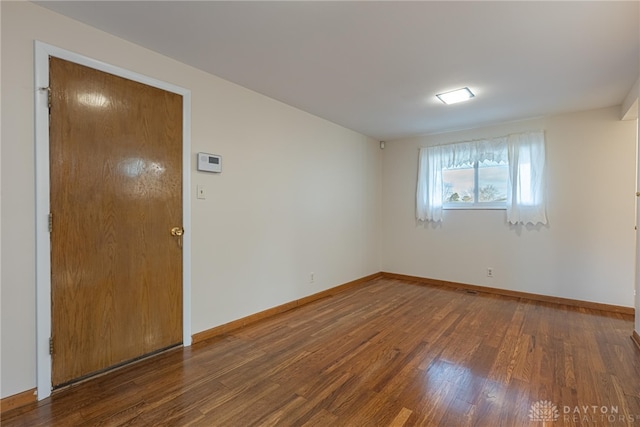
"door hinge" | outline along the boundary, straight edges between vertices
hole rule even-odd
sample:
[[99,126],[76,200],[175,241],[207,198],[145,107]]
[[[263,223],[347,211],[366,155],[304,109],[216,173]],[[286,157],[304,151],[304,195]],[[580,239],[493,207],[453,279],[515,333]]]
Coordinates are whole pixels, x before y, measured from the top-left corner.
[[49,87],[40,87],[39,89],[43,91],[47,91],[47,103],[49,111],[49,112],[51,111],[52,101],[52,95],[51,88]]
[[52,355],[53,355],[53,339],[51,336],[49,339],[49,354]]
[[49,213],[48,218],[48,230],[51,234],[53,227],[53,217],[52,213]]

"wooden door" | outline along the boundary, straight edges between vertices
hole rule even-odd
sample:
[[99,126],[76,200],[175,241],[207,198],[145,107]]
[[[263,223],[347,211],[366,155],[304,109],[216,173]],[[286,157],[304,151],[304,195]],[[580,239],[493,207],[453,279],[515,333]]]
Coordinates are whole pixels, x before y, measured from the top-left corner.
[[171,228],[182,227],[182,99],[179,95],[56,58],[50,57],[50,172],[52,225],[51,242],[52,338],[52,381],[54,388],[151,353],[180,344],[182,340],[182,243],[171,233]]

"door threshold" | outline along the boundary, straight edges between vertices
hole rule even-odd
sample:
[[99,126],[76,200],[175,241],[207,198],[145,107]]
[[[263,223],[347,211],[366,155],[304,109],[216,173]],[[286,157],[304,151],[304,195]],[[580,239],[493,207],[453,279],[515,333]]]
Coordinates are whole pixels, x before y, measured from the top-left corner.
[[181,342],[146,354],[117,364],[101,370],[93,372],[67,382],[52,387],[52,393],[56,394],[60,392],[86,382],[115,372],[124,368],[129,367],[139,362],[141,362],[153,357],[179,349],[183,348],[183,343]]

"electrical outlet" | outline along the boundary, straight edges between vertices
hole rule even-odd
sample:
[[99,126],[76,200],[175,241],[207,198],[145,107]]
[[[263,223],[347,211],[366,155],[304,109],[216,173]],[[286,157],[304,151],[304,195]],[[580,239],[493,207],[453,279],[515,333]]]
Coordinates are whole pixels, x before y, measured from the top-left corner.
[[493,268],[489,267],[487,269],[487,277],[492,278],[494,277],[494,273]]
[[315,274],[316,273],[312,272],[310,274],[310,283],[314,283],[315,279]]

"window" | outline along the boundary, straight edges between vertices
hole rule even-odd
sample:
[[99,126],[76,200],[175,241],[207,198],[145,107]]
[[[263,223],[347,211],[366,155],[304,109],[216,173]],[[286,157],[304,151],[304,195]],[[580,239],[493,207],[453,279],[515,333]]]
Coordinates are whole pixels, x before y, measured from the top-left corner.
[[487,209],[506,209],[508,174],[508,167],[506,163],[486,160],[482,162],[476,161],[471,165],[444,167],[442,171],[443,181],[443,209],[472,209],[476,208]]
[[541,223],[546,225],[545,165],[544,132],[538,131],[490,139],[427,147],[420,149],[416,200],[416,218],[421,221],[441,221],[443,209],[506,208],[508,222],[514,224]]

